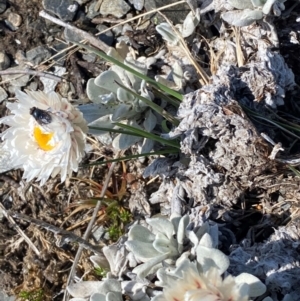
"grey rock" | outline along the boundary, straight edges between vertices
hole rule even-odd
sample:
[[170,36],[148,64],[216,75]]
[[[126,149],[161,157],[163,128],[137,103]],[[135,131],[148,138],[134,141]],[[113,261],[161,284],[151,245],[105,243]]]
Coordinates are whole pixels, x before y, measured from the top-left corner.
[[135,9],[139,11],[143,9],[145,0],[134,0],[132,1]]
[[92,19],[97,16],[100,15],[99,9],[98,0],[94,0],[88,7],[88,12],[86,16],[88,17],[86,18]]
[[[185,4],[180,4],[172,7],[168,10],[164,11],[164,15],[174,23],[172,24],[178,24],[183,22],[186,16],[190,11],[188,4],[184,3]],[[148,11],[170,4],[177,2],[179,1],[175,0],[146,0],[144,6],[146,11]],[[165,19],[161,16],[157,14],[155,15],[157,18],[159,23],[164,22],[165,22]]]
[[0,52],[0,70],[4,70],[7,69],[10,65],[10,60],[6,53],[4,52]]
[[1,102],[7,98],[8,96],[8,95],[5,90],[1,87],[0,88],[0,102]]
[[52,44],[52,48],[55,52],[53,59],[58,65],[63,66],[66,60],[66,51],[62,51],[65,49],[69,46],[68,44],[59,42],[57,43]]
[[112,29],[112,33],[113,32],[115,36],[118,36],[122,34],[122,32],[123,26],[121,25],[119,25],[115,27]]
[[82,39],[82,37],[77,34],[77,33],[70,29],[66,28],[64,30],[64,38],[69,42],[75,42],[79,43]]
[[56,15],[62,20],[67,21],[72,21],[74,18],[77,12],[79,5],[76,1],[70,0],[43,0],[43,3],[44,9],[55,14]]
[[51,53],[46,47],[42,46],[38,46],[38,47],[32,49],[26,52],[26,57],[28,61],[35,65],[37,65],[43,61],[51,57],[52,54]]
[[[45,77],[41,77],[40,80],[43,84],[44,88],[43,90],[46,94],[47,93],[54,91],[58,83],[58,82],[52,79],[47,78]],[[49,72],[51,73],[58,76],[62,76],[66,71],[66,68],[65,68],[61,66],[54,66],[54,70],[53,72]]]
[[7,20],[4,20],[6,26],[12,31],[15,31],[19,28],[15,26],[10,22],[10,21],[6,19]]
[[[99,35],[98,38],[109,46],[113,46],[112,45],[114,41],[114,36],[111,30],[108,31],[104,33]],[[101,24],[100,24],[96,27],[99,32],[101,32],[109,27],[106,26]]]
[[123,0],[103,0],[103,1],[100,8],[100,13],[105,16],[108,15],[112,15],[119,18],[123,17],[130,9],[130,6]]
[[96,61],[97,57],[97,55],[92,53],[86,53],[88,54],[83,54],[82,57],[84,60],[90,63],[94,63]]
[[5,0],[0,0],[0,14],[4,12],[6,10],[7,6],[7,1]]

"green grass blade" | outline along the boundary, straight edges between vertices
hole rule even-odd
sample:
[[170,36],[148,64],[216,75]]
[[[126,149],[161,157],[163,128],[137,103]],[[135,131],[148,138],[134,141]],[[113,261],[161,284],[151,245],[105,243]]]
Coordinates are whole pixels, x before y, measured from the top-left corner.
[[292,166],[290,165],[288,165],[288,168],[292,171],[293,171],[296,176],[299,177],[300,177],[300,171]]
[[116,82],[118,85],[128,92],[148,105],[148,106],[159,114],[166,119],[171,122],[174,126],[178,126],[179,124],[179,120],[178,120],[162,108],[158,105],[146,98],[136,93],[130,89],[120,83]]
[[177,100],[172,98],[158,90],[154,87],[153,90],[153,94],[154,92],[155,97],[162,99],[163,99],[176,108],[178,108],[180,104],[181,103]]
[[95,162],[87,164],[81,165],[81,167],[86,167],[96,165],[101,165],[110,163],[115,162],[119,162],[133,159],[141,157],[144,157],[156,155],[175,154],[177,154],[179,151],[177,149],[171,148],[166,148],[168,149],[164,149],[164,150],[147,153],[132,155],[131,155],[124,157],[113,159],[107,160],[100,162]]
[[99,56],[105,60],[110,62],[114,64],[131,73],[141,79],[146,81],[149,84],[165,92],[179,100],[182,101],[183,97],[183,95],[177,92],[166,86],[159,83],[145,75],[142,74],[126,65],[122,63],[116,59],[95,48],[84,44],[73,42],[75,44],[80,47],[85,49]]
[[143,135],[136,133],[135,133],[132,131],[127,131],[123,129],[114,129],[110,128],[100,127],[89,126],[89,129],[97,130],[101,131],[110,132],[121,134],[131,135],[133,136],[144,137]]
[[158,142],[164,145],[169,145],[167,146],[173,147],[177,149],[180,149],[180,147],[179,143],[169,140],[162,138],[159,136],[145,131],[125,124],[119,123],[113,123],[120,127],[137,134],[139,134],[145,138],[147,138]]

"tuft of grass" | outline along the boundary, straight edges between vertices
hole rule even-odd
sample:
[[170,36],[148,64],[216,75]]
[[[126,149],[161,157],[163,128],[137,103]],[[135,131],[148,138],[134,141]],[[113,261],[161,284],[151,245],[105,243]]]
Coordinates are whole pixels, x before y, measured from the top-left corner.
[[21,300],[28,301],[43,301],[44,299],[44,293],[43,289],[36,289],[38,290],[30,291],[22,291],[19,293],[19,297]]
[[93,47],[80,43],[76,43],[74,42],[78,47],[86,49],[86,50],[95,54],[107,61],[114,64],[127,71],[131,73],[137,77],[143,80],[153,87],[172,96],[176,99],[180,101],[182,101],[183,97],[182,94],[181,94],[166,86],[160,83],[159,83],[147,76],[142,74],[128,66],[122,63],[116,59]]

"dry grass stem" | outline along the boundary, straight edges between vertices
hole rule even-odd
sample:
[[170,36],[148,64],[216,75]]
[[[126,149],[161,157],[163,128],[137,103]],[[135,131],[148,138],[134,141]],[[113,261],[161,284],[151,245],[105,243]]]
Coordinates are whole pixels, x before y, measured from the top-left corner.
[[167,22],[172,28],[179,38],[180,42],[180,45],[182,48],[199,75],[200,75],[201,79],[199,81],[201,85],[207,85],[209,82],[209,77],[205,71],[197,62],[192,55],[185,42],[181,35],[178,31],[173,25],[170,21],[164,14],[159,11],[158,12],[159,14],[164,17]]
[[[83,249],[83,245],[80,245],[78,249],[72,265],[66,285],[67,287],[73,281],[76,271],[78,262],[79,262]],[[94,209],[92,217],[89,223],[85,233],[83,237],[84,240],[87,241],[92,230],[92,228],[96,220],[98,215],[98,211],[99,211],[102,204],[102,202],[98,201]],[[100,195],[100,199],[104,197],[111,177],[116,164],[116,162],[113,162],[110,167],[105,181],[103,185],[102,190]],[[66,301],[68,293],[65,289],[63,300]],[[114,158],[119,158],[120,154],[119,151]]]
[[74,32],[78,35],[84,40],[88,42],[95,47],[107,53],[110,47],[108,46],[103,42],[97,38],[88,33],[87,32],[77,28],[57,18],[53,17],[44,11],[42,11],[38,14],[42,17],[49,20],[54,23],[58,25],[62,26]]
[[4,206],[0,202],[0,207],[3,211],[3,214],[12,225],[14,225],[14,227],[16,230],[22,237],[27,243],[32,250],[34,251],[37,256],[40,256],[40,252],[32,242],[29,238],[21,229],[10,215],[6,210]]

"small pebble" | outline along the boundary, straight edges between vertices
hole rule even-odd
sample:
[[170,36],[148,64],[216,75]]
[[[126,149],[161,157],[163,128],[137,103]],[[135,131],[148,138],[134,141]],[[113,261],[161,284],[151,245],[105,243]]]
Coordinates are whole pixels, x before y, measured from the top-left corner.
[[43,3],[44,9],[53,13],[59,17],[61,19],[65,21],[72,21],[74,18],[76,14],[79,7],[79,6],[78,2],[71,0],[43,0]]
[[10,21],[6,19],[7,20],[4,20],[6,26],[12,31],[15,31],[19,28],[15,26],[10,22]]
[[9,13],[8,18],[8,20],[13,26],[18,27],[22,24],[22,17],[19,15],[15,13]]
[[133,0],[133,4],[135,9],[139,11],[141,11],[143,9],[144,5],[144,0]]
[[103,16],[112,15],[118,18],[120,18],[127,14],[130,9],[130,6],[123,0],[103,0],[101,4],[100,11],[100,12]]
[[66,41],[71,42],[75,42],[79,43],[82,39],[82,36],[78,35],[75,31],[66,27],[64,30],[64,37]]
[[[111,30],[108,31],[104,33],[99,35],[98,38],[103,42],[109,46],[113,46],[112,45],[114,41],[114,36]],[[107,29],[108,27],[102,24],[100,24],[96,26],[96,27],[99,32],[101,32]]]
[[10,65],[10,60],[6,53],[2,52],[0,52],[0,70],[4,70],[7,69]]
[[28,61],[35,65],[37,65],[44,61],[45,60],[51,57],[52,54],[51,53],[47,47],[42,46],[38,46],[26,52],[26,57]]
[[90,63],[94,63],[96,61],[97,57],[97,55],[92,53],[86,53],[88,54],[83,54],[82,57],[84,60]]
[[0,14],[4,12],[6,10],[7,6],[7,1],[5,0],[0,0]]

